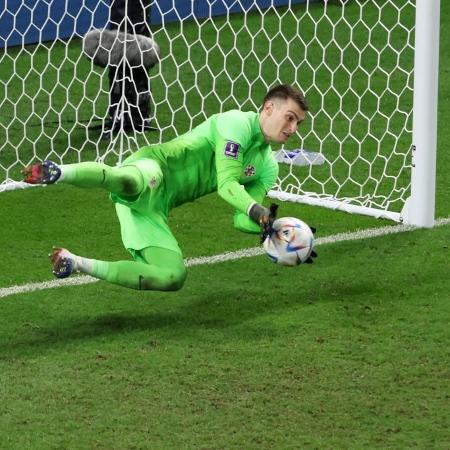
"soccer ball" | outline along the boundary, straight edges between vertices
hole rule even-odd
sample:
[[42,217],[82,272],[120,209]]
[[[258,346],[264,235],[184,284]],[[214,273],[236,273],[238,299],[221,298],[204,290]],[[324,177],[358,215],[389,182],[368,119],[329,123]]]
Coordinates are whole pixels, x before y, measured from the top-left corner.
[[304,222],[296,218],[290,217],[286,217],[275,220],[272,227],[273,231],[264,241],[263,246],[268,256],[274,263],[287,266],[294,266],[306,262],[310,257],[313,250],[314,238],[313,233],[309,226]]

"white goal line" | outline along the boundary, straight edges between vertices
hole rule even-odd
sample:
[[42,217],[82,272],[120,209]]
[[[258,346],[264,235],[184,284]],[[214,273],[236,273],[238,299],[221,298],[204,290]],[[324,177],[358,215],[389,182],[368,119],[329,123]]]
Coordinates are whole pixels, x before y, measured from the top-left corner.
[[[407,225],[396,225],[378,228],[372,228],[354,232],[342,233],[316,239],[315,244],[316,246],[347,241],[366,239],[386,235],[410,231],[418,228]],[[0,288],[0,298],[18,294],[47,289],[89,284],[100,281],[98,279],[85,275],[59,280],[55,280],[36,283],[28,283],[23,285],[4,288]],[[231,252],[227,252],[217,255],[185,259],[185,262],[188,267],[213,264],[249,257],[259,256],[265,253],[262,247],[254,247]],[[435,226],[441,226],[450,224],[450,217],[439,219],[435,221]]]

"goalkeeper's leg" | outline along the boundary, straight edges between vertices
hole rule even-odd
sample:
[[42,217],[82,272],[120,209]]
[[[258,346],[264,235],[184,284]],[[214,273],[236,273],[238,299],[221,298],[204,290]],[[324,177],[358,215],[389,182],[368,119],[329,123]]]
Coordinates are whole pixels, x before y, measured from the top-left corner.
[[65,183],[84,188],[103,188],[120,196],[127,197],[133,197],[139,195],[152,180],[152,188],[158,186],[162,178],[162,174],[159,166],[156,161],[149,159],[144,159],[134,162],[133,164],[119,167],[112,167],[101,163],[93,162],[86,162],[59,166],[51,161],[45,161],[42,163],[38,163],[24,169],[25,181],[31,184],[52,184],[56,182]]
[[74,255],[65,249],[54,249],[53,253],[50,255],[53,263],[53,273],[60,279],[68,276],[75,271],[80,271],[99,279],[130,288],[140,290],[174,291],[180,289],[183,285],[187,274],[182,255],[174,251],[158,247],[148,247],[137,252],[136,261],[124,261],[110,262],[90,259]]

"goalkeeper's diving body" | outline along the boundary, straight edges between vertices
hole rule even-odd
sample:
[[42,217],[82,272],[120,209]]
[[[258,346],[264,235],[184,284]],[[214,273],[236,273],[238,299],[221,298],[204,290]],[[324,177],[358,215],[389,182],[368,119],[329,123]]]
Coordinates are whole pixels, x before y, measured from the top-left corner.
[[234,225],[240,231],[258,234],[270,219],[270,210],[262,205],[263,199],[277,180],[278,165],[272,153],[270,142],[285,143],[304,119],[308,106],[302,93],[289,85],[279,85],[269,90],[265,97],[260,112],[245,112],[234,110],[214,115],[192,130],[168,142],[144,147],[131,155],[117,168],[96,162],[58,165],[51,161],[34,164],[24,169],[25,181],[31,184],[43,184],[64,183],[83,188],[104,188],[109,192],[120,222],[123,244],[134,260],[109,262],[78,256],[63,248],[54,248],[51,256],[54,276],[64,278],[77,271],[132,289],[169,291],[178,290],[183,286],[187,274],[181,250],[168,225],[168,213],[172,208],[217,190],[220,197],[235,208]]

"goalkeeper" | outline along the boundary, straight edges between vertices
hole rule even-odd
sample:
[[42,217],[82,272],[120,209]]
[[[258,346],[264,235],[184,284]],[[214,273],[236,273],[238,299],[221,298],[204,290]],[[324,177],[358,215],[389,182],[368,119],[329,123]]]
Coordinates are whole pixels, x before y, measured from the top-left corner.
[[192,130],[166,143],[143,147],[129,157],[117,168],[94,162],[85,162],[59,166],[49,160],[24,168],[25,182],[32,184],[51,184],[58,182],[85,188],[105,188],[113,199],[120,224],[123,243],[135,261],[109,262],[81,257],[61,248],[55,248],[50,256],[53,264],[53,274],[59,278],[69,277],[76,270],[100,279],[133,289],[170,291],[181,289],[187,274],[180,248],[168,225],[168,214],[170,209],[217,190],[219,196],[235,208],[234,225],[239,230],[251,233],[259,233],[269,220],[270,211],[261,205],[266,194],[277,180],[278,168],[269,142],[285,143],[304,119],[308,106],[302,93],[290,85],[277,85],[266,94],[260,113],[234,110],[214,115]]

